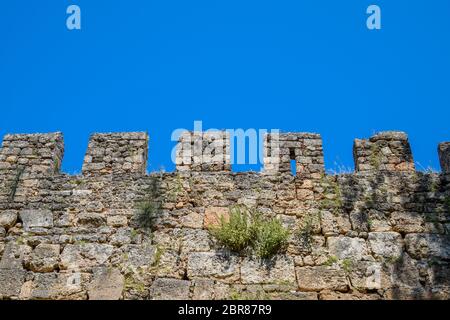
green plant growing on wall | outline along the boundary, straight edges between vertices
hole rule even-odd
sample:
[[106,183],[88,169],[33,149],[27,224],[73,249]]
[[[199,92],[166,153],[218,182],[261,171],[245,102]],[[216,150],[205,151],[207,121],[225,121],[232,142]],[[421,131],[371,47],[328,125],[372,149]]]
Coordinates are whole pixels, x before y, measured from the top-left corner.
[[157,204],[151,201],[145,201],[140,203],[138,207],[137,220],[140,226],[146,229],[152,230],[159,215],[159,208]]
[[297,237],[301,246],[306,250],[310,251],[312,249],[312,245],[313,237],[312,239],[313,231],[313,218],[310,214],[305,220],[303,226],[299,229],[297,233]]
[[161,177],[153,177],[151,181],[150,185],[147,191],[147,199],[144,200],[137,203],[136,222],[143,228],[152,231],[159,216],[161,216],[162,208],[161,194],[159,185]]
[[369,162],[372,167],[376,170],[379,170],[381,163],[381,151],[379,145],[375,143],[373,143],[370,148],[371,149],[371,153],[369,157]]
[[211,234],[225,247],[236,252],[241,252],[248,248],[253,250],[256,255],[261,258],[267,258],[275,254],[286,245],[289,235],[288,230],[284,228],[280,220],[273,218],[265,218],[259,213],[251,212],[246,208],[242,206],[235,206],[230,209],[230,215],[228,221],[222,216],[219,225],[210,229]]
[[11,184],[9,196],[9,202],[13,202],[15,197],[20,180],[25,170],[25,167],[21,166],[18,167],[15,177]]
[[332,266],[333,264],[338,262],[338,258],[334,256],[329,256],[327,260],[324,264],[327,266]]
[[450,210],[450,196],[447,196],[444,200],[444,205],[449,212]]
[[343,269],[346,273],[350,273],[352,271],[353,267],[353,261],[351,259],[347,258],[343,260],[342,259],[341,265]]
[[211,234],[223,245],[233,251],[240,252],[250,245],[254,231],[252,227],[251,216],[250,212],[245,208],[238,206],[230,208],[230,215],[228,221],[222,216],[218,226],[210,228]]
[[257,256],[261,258],[268,258],[274,255],[283,248],[284,248],[287,243],[289,236],[289,231],[284,227],[279,219],[272,218],[268,219],[264,219],[258,214],[255,219],[253,224],[252,229],[254,229],[254,239],[252,242],[252,246]]
[[330,210],[335,213],[342,209],[343,205],[342,194],[341,189],[338,182],[333,180],[335,177],[329,177],[323,174],[321,182],[324,187],[323,195],[332,195],[332,199],[327,198],[321,199],[320,209]]

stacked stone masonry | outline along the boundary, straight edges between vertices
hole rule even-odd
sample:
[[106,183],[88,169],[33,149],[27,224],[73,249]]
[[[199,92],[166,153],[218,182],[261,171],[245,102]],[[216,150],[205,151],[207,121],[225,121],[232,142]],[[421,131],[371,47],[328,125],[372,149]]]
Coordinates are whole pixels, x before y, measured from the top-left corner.
[[[148,137],[145,133],[102,134],[92,135],[81,175],[69,175],[59,172],[64,149],[62,134],[8,135],[4,137],[0,157],[0,299],[350,299],[450,299],[450,149],[445,142],[438,147],[442,173],[415,171],[408,141],[404,133],[389,132],[378,134],[368,140],[355,140],[354,150],[356,169],[354,173],[331,175],[324,173],[321,137],[314,134],[280,134],[279,155],[271,151],[267,143],[263,172],[230,172],[229,139],[224,133],[219,134],[224,153],[220,159],[195,155],[177,157],[177,171],[172,173],[146,173]],[[237,204],[255,209],[265,215],[279,218],[291,232],[288,248],[270,259],[262,260],[250,255],[231,252],[221,247],[209,233],[208,225]],[[158,213],[153,232],[143,227],[137,218],[141,203],[158,203]],[[308,244],[298,234],[307,221],[313,222]],[[297,163],[296,175],[292,175],[285,164],[293,160]],[[189,144],[183,138],[179,144]]]

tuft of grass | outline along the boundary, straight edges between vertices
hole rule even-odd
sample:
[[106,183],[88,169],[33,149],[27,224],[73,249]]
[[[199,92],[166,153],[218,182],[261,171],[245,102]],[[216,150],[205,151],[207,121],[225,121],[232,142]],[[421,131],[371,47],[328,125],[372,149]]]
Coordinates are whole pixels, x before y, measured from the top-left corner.
[[285,228],[283,226],[280,220],[275,218],[267,219],[263,219],[259,214],[254,222],[253,226],[254,232],[254,239],[252,243],[252,246],[257,256],[261,258],[268,258],[274,255],[279,251],[286,246],[289,236],[289,231]]
[[15,197],[20,180],[25,170],[25,168],[24,166],[20,166],[18,169],[13,181],[12,181],[10,189],[9,198],[9,202],[13,202]]
[[313,237],[312,239],[313,231],[313,220],[312,216],[308,216],[305,220],[304,224],[299,230],[297,234],[297,239],[298,237],[301,246],[305,249],[310,251],[312,249],[312,245]]
[[379,169],[381,165],[381,152],[380,147],[378,144],[374,143],[370,146],[371,152],[369,158],[370,165],[376,170],[380,170]]
[[326,266],[331,266],[336,263],[338,262],[338,258],[334,256],[329,256],[326,262],[325,263]]
[[136,218],[137,221],[140,226],[147,229],[152,230],[159,215],[160,206],[156,203],[151,201],[144,201],[139,204],[137,213]]
[[165,251],[162,247],[158,245],[156,248],[155,257],[153,262],[152,263],[152,267],[156,267],[160,264],[161,258]]
[[245,249],[251,243],[254,231],[252,227],[251,215],[247,210],[242,207],[237,206],[230,209],[230,215],[228,221],[222,216],[219,225],[210,229],[211,234],[223,245],[233,251],[239,252]]
[[346,273],[350,273],[352,271],[353,267],[353,262],[352,260],[347,258],[343,260],[341,266],[342,264],[342,267]]

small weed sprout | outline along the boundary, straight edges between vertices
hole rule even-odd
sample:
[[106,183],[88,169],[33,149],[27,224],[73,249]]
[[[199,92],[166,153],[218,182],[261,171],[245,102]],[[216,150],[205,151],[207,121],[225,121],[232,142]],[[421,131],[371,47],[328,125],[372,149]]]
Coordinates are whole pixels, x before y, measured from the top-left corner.
[[148,201],[143,201],[145,202],[141,202],[138,206],[138,210],[136,218],[140,226],[146,229],[152,230],[154,228],[156,220],[158,217],[159,208],[158,207],[154,202]]
[[313,229],[313,220],[312,216],[308,216],[305,221],[304,224],[299,230],[297,234],[301,247],[309,251],[312,249],[312,243],[313,237],[312,239]]

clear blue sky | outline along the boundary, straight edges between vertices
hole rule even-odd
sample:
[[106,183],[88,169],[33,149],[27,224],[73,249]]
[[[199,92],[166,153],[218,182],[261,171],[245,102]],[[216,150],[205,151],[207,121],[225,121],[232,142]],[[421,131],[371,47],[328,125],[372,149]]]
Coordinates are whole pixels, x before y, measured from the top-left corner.
[[[90,132],[148,131],[150,135],[150,171],[162,166],[173,171],[170,155],[174,143],[170,141],[171,131],[177,128],[192,129],[194,120],[202,120],[204,128],[278,128],[284,131],[308,131],[322,133],[326,166],[333,169],[334,162],[352,168],[352,142],[355,137],[367,137],[377,130],[403,130],[409,134],[415,159],[425,167],[431,165],[438,170],[437,143],[450,140],[450,1],[446,0],[373,0],[369,1],[303,0],[275,1],[257,0],[126,0],[117,1],[89,0],[47,0],[31,1],[3,0],[0,6],[0,134],[64,131],[66,148],[63,170],[69,173],[80,171]],[[82,11],[82,31],[70,31],[65,27],[66,9],[69,4],[78,4]],[[366,7],[376,3],[382,8],[382,31],[369,31],[366,27]],[[257,169],[243,166],[235,170]]]

